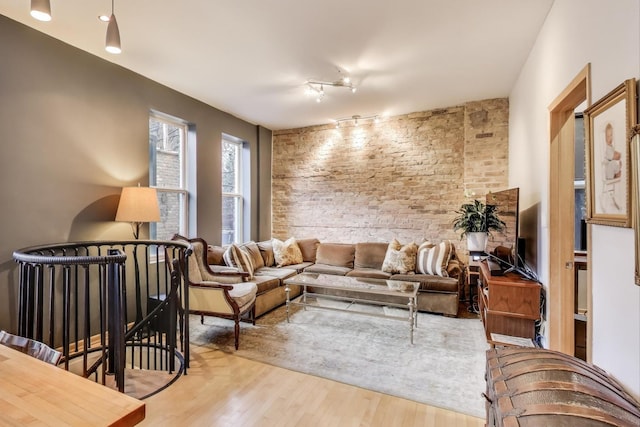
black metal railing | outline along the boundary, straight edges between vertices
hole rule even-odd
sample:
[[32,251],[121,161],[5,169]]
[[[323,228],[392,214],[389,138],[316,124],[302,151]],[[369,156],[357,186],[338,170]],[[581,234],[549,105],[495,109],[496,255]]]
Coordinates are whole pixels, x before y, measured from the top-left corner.
[[134,240],[67,243],[33,247],[14,252],[13,257],[19,265],[19,290],[18,335],[40,341],[62,352],[60,366],[106,385],[112,377],[114,386],[121,392],[125,392],[125,376],[127,369],[144,369],[176,373],[175,379],[188,368],[178,346],[185,346],[183,336],[185,317],[181,302],[182,281],[184,277],[178,265],[192,254],[189,245],[181,242],[171,241]]

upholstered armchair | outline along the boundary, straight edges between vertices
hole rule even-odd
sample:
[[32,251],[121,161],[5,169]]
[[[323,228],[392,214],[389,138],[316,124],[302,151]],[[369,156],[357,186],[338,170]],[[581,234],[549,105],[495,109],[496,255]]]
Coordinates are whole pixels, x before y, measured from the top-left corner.
[[252,323],[255,324],[255,305],[257,290],[257,284],[243,281],[249,274],[245,273],[231,272],[213,273],[207,263],[207,243],[201,238],[188,239],[179,235],[175,235],[172,240],[188,242],[192,246],[193,254],[189,257],[188,274],[188,307],[189,313],[200,315],[203,324],[205,315],[230,319],[235,322],[235,348],[238,349],[239,343],[240,321],[242,317],[248,316]]

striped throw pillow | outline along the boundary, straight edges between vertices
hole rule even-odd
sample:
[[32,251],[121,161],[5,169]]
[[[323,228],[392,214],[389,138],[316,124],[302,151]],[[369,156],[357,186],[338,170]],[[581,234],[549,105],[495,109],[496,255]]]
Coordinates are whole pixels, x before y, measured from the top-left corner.
[[447,267],[448,265],[454,250],[453,245],[448,239],[436,245],[428,241],[421,244],[418,249],[416,271],[422,274],[436,275],[444,277],[448,277]]
[[223,257],[225,262],[227,266],[237,268],[240,272],[244,272],[249,273],[249,280],[253,279],[254,269],[252,260],[251,255],[244,251],[234,244],[231,244],[224,253]]

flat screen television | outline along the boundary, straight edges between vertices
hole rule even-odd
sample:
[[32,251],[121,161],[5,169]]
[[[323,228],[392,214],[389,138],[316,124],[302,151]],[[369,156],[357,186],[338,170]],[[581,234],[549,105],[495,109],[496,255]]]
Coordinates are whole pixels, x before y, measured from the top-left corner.
[[518,236],[519,226],[519,189],[518,187],[496,192],[487,193],[485,203],[488,205],[493,205],[497,206],[497,213],[500,219],[507,223],[504,232],[492,232],[492,236],[489,238],[486,251],[489,253],[494,253],[495,249],[500,246],[505,247],[510,249],[510,263],[519,266],[518,255],[523,259],[522,255],[524,250],[523,242],[519,242]]

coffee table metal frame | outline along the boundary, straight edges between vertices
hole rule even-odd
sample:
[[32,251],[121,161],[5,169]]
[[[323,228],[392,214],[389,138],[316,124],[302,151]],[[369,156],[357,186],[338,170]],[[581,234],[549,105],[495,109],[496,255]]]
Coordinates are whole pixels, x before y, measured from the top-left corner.
[[[309,307],[354,313],[383,318],[409,321],[410,343],[414,344],[414,330],[417,326],[417,295],[420,283],[414,282],[350,277],[311,273],[302,273],[284,281],[286,297],[286,310],[287,322],[290,323],[290,305],[300,305],[305,309]],[[354,303],[361,303],[402,308],[408,308],[410,317],[392,316],[350,309]],[[350,302],[347,308],[324,307],[307,303],[307,296],[314,296],[341,301]],[[359,298],[322,294],[308,291],[308,286],[318,288],[348,291],[360,295],[364,298]],[[379,296],[403,297],[407,299],[407,304],[394,303],[377,300]],[[303,289],[302,294],[290,300],[291,285],[301,286]],[[392,289],[393,285],[407,288],[406,290]],[[386,282],[391,282],[390,286]]]

